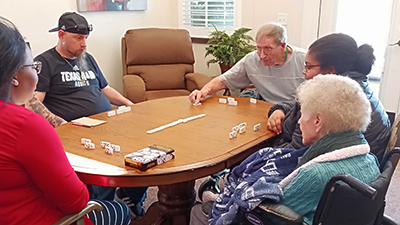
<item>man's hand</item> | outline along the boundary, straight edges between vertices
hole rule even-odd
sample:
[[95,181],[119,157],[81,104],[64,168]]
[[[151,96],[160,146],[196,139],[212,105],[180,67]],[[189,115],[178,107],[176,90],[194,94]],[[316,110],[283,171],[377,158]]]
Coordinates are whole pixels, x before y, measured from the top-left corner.
[[205,100],[207,95],[200,90],[195,90],[189,95],[189,99],[192,104],[198,104],[200,102]]
[[285,115],[283,111],[279,109],[277,109],[272,113],[268,119],[267,126],[268,129],[276,133],[276,134],[280,134],[282,129],[282,122],[285,117]]
[[207,96],[207,95],[211,95],[216,93],[216,92],[227,88],[220,77],[220,76],[213,78],[209,83],[208,83],[200,90],[195,90],[189,95],[189,99],[192,104],[197,104],[200,102],[205,100]]

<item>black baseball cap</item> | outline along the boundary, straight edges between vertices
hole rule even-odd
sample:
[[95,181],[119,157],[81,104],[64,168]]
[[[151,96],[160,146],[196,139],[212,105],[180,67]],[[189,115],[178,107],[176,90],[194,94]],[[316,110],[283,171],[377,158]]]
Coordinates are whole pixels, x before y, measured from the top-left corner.
[[55,32],[61,29],[62,30],[72,33],[82,34],[87,35],[93,30],[92,24],[88,24],[87,20],[82,16],[75,12],[67,12],[63,14],[62,14],[58,22],[58,27],[49,30],[49,32]]

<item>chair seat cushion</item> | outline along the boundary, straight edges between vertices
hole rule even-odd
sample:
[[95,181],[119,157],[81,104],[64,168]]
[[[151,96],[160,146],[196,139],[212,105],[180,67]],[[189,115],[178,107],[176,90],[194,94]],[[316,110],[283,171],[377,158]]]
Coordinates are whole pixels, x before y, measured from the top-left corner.
[[167,65],[155,65],[147,66],[149,65],[131,66],[128,67],[128,74],[135,74],[139,76],[143,79],[146,86],[146,90],[176,89],[186,89],[185,78],[185,74],[193,72],[193,65],[183,64],[169,64]]
[[191,93],[187,90],[183,89],[172,89],[168,90],[160,90],[150,91],[146,91],[146,96],[147,100],[169,97],[182,96],[187,96]]

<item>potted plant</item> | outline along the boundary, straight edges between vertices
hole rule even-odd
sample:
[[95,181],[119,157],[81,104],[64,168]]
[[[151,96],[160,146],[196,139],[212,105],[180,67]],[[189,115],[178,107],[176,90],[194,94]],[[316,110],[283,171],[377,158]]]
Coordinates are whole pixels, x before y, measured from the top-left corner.
[[222,73],[229,69],[247,54],[254,50],[255,46],[250,43],[254,41],[252,37],[246,34],[252,29],[248,28],[240,28],[234,31],[230,36],[224,31],[218,30],[214,25],[215,31],[211,32],[210,37],[207,43],[209,46],[206,47],[205,57],[211,54],[214,58],[207,61],[207,67],[212,63],[219,63]]

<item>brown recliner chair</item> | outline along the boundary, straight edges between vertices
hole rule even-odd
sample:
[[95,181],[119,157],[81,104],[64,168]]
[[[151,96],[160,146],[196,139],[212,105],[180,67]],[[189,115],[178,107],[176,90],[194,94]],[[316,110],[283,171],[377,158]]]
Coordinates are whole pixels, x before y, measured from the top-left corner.
[[204,74],[194,73],[193,63],[195,62],[193,52],[191,38],[187,30],[180,29],[146,28],[144,29],[135,29],[127,30],[122,40],[123,87],[123,95],[135,103],[153,99],[168,97],[189,95],[193,90],[201,88],[212,79]]

